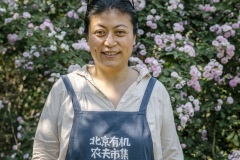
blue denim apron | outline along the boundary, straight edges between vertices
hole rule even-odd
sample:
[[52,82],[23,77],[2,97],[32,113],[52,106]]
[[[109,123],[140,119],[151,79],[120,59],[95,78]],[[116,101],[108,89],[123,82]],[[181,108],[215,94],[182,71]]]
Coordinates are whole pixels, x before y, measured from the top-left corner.
[[111,111],[82,111],[78,100],[72,86],[70,81],[67,76],[63,76],[62,78],[67,90],[69,95],[71,96],[74,109],[74,114],[73,125],[71,130],[68,149],[66,159],[69,160],[154,160],[153,146],[150,129],[146,117],[146,110],[150,96],[152,92],[156,80],[155,78],[151,78],[145,91],[141,104],[139,111],[133,112]]

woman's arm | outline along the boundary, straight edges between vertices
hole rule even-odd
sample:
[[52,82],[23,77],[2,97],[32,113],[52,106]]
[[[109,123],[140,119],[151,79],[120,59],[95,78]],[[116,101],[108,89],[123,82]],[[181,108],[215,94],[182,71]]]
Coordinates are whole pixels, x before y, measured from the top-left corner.
[[163,156],[162,160],[184,160],[182,150],[176,130],[174,119],[172,107],[169,95],[165,89],[166,95],[164,101],[162,119],[161,139],[162,150]]
[[37,128],[33,146],[33,155],[32,159],[35,160],[57,160],[59,156],[59,151],[60,145],[58,135],[58,116],[60,105],[60,100],[59,96],[61,93],[59,85],[59,83],[55,83],[55,84],[49,94],[44,106],[39,122]]

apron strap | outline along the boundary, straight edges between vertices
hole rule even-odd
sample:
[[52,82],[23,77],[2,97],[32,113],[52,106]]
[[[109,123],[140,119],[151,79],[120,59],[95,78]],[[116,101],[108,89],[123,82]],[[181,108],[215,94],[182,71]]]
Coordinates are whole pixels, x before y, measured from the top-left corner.
[[143,97],[140,107],[139,111],[142,112],[146,112],[146,110],[151,94],[156,81],[156,78],[152,78],[152,76],[149,81]]
[[65,75],[61,76],[61,77],[64,83],[68,93],[70,96],[71,97],[74,109],[74,113],[76,111],[81,111],[80,105],[76,95],[74,91],[73,87],[67,75]]

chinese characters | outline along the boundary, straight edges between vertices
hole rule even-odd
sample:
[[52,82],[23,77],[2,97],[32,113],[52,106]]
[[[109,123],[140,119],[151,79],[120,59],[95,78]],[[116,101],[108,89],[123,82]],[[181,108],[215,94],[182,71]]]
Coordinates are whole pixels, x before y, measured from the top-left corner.
[[128,160],[128,151],[127,147],[130,147],[131,145],[129,141],[129,138],[125,138],[121,137],[120,138],[113,136],[115,137],[105,137],[107,136],[101,137],[96,136],[91,138],[90,139],[90,145],[94,148],[91,148],[92,155],[90,156],[95,159],[97,158],[100,159],[111,159],[115,160],[117,159]]

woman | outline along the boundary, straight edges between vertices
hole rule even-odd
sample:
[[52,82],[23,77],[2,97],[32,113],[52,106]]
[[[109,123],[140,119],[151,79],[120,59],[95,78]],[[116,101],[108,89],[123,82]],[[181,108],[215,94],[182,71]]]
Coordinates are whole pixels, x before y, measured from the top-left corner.
[[135,67],[128,67],[128,61],[135,43],[137,31],[137,18],[133,5],[127,0],[92,0],[88,6],[85,18],[85,31],[87,36],[91,54],[94,60],[95,65],[86,65],[82,68],[65,76],[55,83],[47,99],[39,122],[34,141],[33,154],[33,159],[86,160],[95,159],[128,160],[164,160],[171,159],[182,160],[183,156],[176,130],[169,96],[165,88],[162,84],[151,77],[147,70]]

